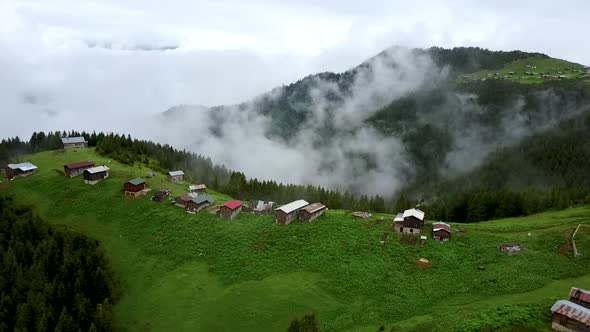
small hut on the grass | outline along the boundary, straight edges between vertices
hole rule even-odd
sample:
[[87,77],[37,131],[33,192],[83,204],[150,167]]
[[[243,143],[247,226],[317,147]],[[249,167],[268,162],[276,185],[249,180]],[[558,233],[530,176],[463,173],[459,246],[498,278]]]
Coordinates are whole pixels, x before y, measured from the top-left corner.
[[177,171],[172,171],[168,172],[168,180],[171,182],[182,182],[184,179],[184,172],[180,170],[175,170]]
[[6,178],[10,180],[16,177],[23,176],[29,176],[33,174],[37,171],[38,167],[28,162],[23,162],[25,163],[13,164],[8,164],[4,170],[5,172]]
[[550,308],[553,315],[552,324],[552,329],[555,331],[571,332],[576,331],[590,331],[590,309],[587,308],[567,300],[559,300]]
[[188,212],[194,212],[192,213],[198,212],[214,203],[215,199],[210,195],[201,195],[194,197],[189,201],[186,204],[187,213]]
[[146,183],[144,179],[140,178],[136,178],[126,182],[124,185],[124,191],[126,196],[131,196],[135,197],[137,196],[144,195],[150,190],[146,187]]
[[321,203],[313,203],[301,208],[299,215],[299,218],[303,221],[311,222],[312,221],[316,219],[324,213],[327,209],[327,207]]
[[449,224],[442,222],[436,222],[432,224],[433,228],[433,237],[434,239],[442,242],[446,242],[450,240],[451,236],[451,228]]
[[189,192],[191,192],[201,194],[207,193],[207,188],[205,184],[199,184],[197,185],[190,185],[188,186]]
[[79,175],[83,174],[84,171],[90,168],[95,167],[95,163],[91,161],[83,161],[79,162],[71,163],[64,165],[64,171],[65,175],[71,178],[75,177]]
[[220,207],[218,212],[220,217],[228,219],[233,219],[239,215],[242,210],[242,204],[241,202],[237,200],[233,200],[233,201],[228,202],[223,205]]
[[87,169],[84,172],[84,183],[89,184],[93,185],[109,177],[109,167],[102,165],[104,166],[100,166]]
[[297,219],[300,209],[310,204],[304,200],[298,200],[287,204],[275,209],[276,223],[286,225],[290,223],[294,220]]

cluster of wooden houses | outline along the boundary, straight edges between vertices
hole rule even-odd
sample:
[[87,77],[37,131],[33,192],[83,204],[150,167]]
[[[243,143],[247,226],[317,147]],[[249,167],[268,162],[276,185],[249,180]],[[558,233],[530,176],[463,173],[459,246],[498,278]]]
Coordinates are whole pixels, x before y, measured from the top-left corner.
[[[394,229],[397,233],[415,235],[417,236],[422,233],[425,225],[425,213],[417,208],[413,208],[397,214],[394,218]],[[449,224],[442,222],[434,222],[432,225],[432,237],[436,240],[443,242],[446,242],[450,240],[452,231]]]
[[552,323],[552,329],[555,331],[573,332],[590,331],[590,291],[574,287],[570,289],[569,300],[559,300],[550,308],[553,316]]
[[320,216],[326,211],[327,211],[327,207],[321,203],[314,203],[310,204],[304,200],[297,200],[279,207],[275,209],[276,223],[286,225],[299,218],[302,221],[310,222],[316,219]]

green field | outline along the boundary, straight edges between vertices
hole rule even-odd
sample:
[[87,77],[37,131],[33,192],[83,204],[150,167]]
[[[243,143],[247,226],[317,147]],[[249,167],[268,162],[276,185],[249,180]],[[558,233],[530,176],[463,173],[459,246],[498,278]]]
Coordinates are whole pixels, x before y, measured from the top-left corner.
[[584,70],[584,66],[563,60],[551,58],[530,58],[515,61],[507,64],[501,69],[495,70],[484,70],[473,73],[466,74],[459,77],[459,82],[467,82],[473,80],[483,81],[488,80],[508,80],[523,83],[542,83],[550,79],[548,78],[544,79],[542,75],[554,76],[554,79],[582,79],[586,80],[590,79],[590,75],[580,75]]
[[[39,165],[40,171],[33,176],[0,183],[0,194],[12,194],[24,203],[33,205],[42,216],[54,224],[64,224],[100,240],[111,260],[115,273],[124,285],[124,298],[116,305],[117,322],[119,330],[246,331],[285,331],[292,319],[311,312],[317,313],[325,331],[376,331],[381,327],[398,331],[451,330],[475,331],[486,327],[549,330],[549,307],[555,299],[566,297],[571,286],[590,287],[590,248],[577,248],[589,254],[574,259],[569,239],[578,224],[590,224],[590,207],[584,207],[526,217],[467,225],[453,225],[455,231],[451,242],[443,244],[427,240],[425,244],[410,244],[395,233],[383,245],[379,243],[380,236],[391,228],[391,216],[381,215],[365,220],[354,219],[345,211],[332,210],[312,224],[275,225],[273,216],[258,216],[244,213],[234,221],[223,220],[205,211],[191,216],[168,202],[154,203],[147,197],[125,198],[121,189],[125,180],[148,173],[148,168],[126,166],[96,155],[91,148],[75,151],[52,151],[21,158]],[[106,164],[112,169],[110,178],[94,186],[84,185],[81,178],[70,179],[63,176],[63,164],[87,159]],[[161,173],[147,180],[148,186],[156,190],[166,186],[178,195],[184,192],[186,185],[169,184]],[[498,243],[520,243],[525,249],[519,254],[508,256],[497,249]],[[419,269],[415,262],[422,257],[430,259],[433,265],[430,269]],[[213,192],[220,203],[231,197]],[[580,235],[580,242],[584,247],[590,243]]]

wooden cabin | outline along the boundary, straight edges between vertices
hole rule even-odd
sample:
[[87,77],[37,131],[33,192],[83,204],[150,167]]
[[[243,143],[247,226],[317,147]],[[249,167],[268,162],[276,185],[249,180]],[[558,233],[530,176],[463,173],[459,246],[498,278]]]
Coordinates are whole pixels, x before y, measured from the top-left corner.
[[89,169],[90,168],[95,167],[95,163],[91,161],[80,161],[82,162],[77,162],[64,165],[64,170],[65,176],[72,178],[83,174],[85,170]]
[[140,178],[136,178],[129,181],[127,181],[124,185],[124,191],[126,196],[131,196],[135,197],[137,196],[144,195],[149,191],[146,187],[146,183],[144,179]]
[[572,287],[570,291],[570,301],[577,304],[590,309],[590,291],[574,287]]
[[450,240],[451,234],[451,228],[449,224],[442,222],[436,222],[432,224],[433,228],[433,239],[443,242],[446,242]]
[[413,208],[413,209],[406,210],[402,213],[397,214],[394,220],[394,227],[396,232],[416,235],[420,234],[421,230],[424,225],[424,219],[425,213],[418,209]]
[[38,169],[38,167],[28,162],[16,164],[8,164],[4,170],[6,178],[10,180],[16,177],[23,176],[29,176],[35,173]]
[[211,205],[215,202],[215,199],[211,196],[207,194],[205,195],[200,195],[192,198],[191,200],[186,203],[186,206],[187,212],[198,212],[207,207]]
[[586,331],[590,331],[590,309],[587,308],[567,300],[559,300],[550,308],[553,315],[552,324],[552,329],[555,331],[571,332]]
[[88,143],[85,139],[84,137],[65,137],[61,138],[61,145],[62,149],[73,148],[80,148],[87,147]]
[[239,215],[242,210],[242,206],[241,202],[237,200],[233,200],[233,201],[228,202],[220,207],[219,212],[219,216],[223,218],[229,219],[233,219]]
[[83,172],[84,179],[84,183],[93,185],[109,177],[109,171],[110,169],[106,166],[102,165],[104,166],[100,166],[87,169]]
[[188,186],[189,192],[191,192],[201,194],[207,193],[207,188],[205,184],[199,184],[197,185],[190,185]]
[[175,203],[175,205],[181,207],[186,208],[188,202],[192,200],[196,195],[187,194],[180,197],[176,198]]
[[300,209],[310,204],[304,200],[298,200],[293,202],[292,202],[275,209],[276,223],[286,225],[290,223],[294,220],[297,219]]
[[312,203],[300,209],[299,216],[299,218],[303,221],[310,222],[316,219],[324,213],[327,209],[327,207],[321,203]]
[[180,170],[176,170],[178,171],[172,171],[168,172],[168,180],[171,182],[182,182],[184,179],[184,172]]

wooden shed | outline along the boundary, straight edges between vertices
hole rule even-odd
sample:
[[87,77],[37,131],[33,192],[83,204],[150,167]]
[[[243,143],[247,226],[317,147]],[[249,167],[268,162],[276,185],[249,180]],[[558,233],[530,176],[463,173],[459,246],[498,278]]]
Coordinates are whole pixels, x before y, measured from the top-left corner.
[[87,147],[88,142],[86,141],[84,137],[65,137],[61,138],[61,146],[63,149],[72,148],[80,148]]
[[229,219],[233,219],[239,215],[242,210],[242,204],[241,202],[237,200],[233,200],[233,201],[228,202],[220,207],[219,212],[219,216],[223,218]]
[[570,301],[577,304],[590,309],[590,291],[574,287],[572,287],[570,291]]
[[398,213],[394,219],[394,228],[396,232],[416,235],[420,234],[421,230],[424,225],[424,219],[425,213],[418,209],[414,208],[412,209],[406,210],[402,213]]
[[65,176],[72,178],[83,174],[84,171],[90,168],[95,167],[95,163],[91,161],[83,161],[79,162],[71,163],[64,165],[64,170]]
[[299,211],[302,208],[310,204],[304,200],[298,200],[287,204],[275,209],[276,223],[286,225],[290,223],[298,217]]
[[442,222],[436,222],[432,224],[433,228],[433,237],[434,239],[439,241],[446,242],[450,240],[451,236],[451,228],[449,224]]
[[23,162],[25,163],[13,164],[8,164],[4,170],[5,172],[6,178],[10,180],[16,177],[23,176],[29,176],[33,174],[37,171],[38,167],[28,162]]
[[197,185],[190,185],[188,186],[189,192],[197,193],[200,194],[207,193],[207,188],[205,184],[199,184]]
[[321,203],[312,203],[300,209],[299,216],[299,218],[303,221],[310,222],[316,219],[324,213],[327,209],[327,207]]
[[145,180],[141,178],[135,178],[126,182],[124,185],[124,191],[126,196],[131,196],[135,197],[137,196],[144,195],[150,190],[148,189],[147,189]]
[[552,324],[552,329],[555,331],[571,332],[572,331],[590,331],[590,309],[587,308],[567,300],[559,300],[550,308],[553,315]]
[[168,180],[172,182],[182,182],[184,179],[184,172],[180,170],[176,170],[178,171],[172,171],[168,172]]
[[180,197],[176,198],[175,203],[175,205],[181,207],[185,208],[187,207],[187,203],[193,199],[196,195],[187,194]]
[[214,203],[215,199],[211,196],[207,194],[205,195],[200,195],[192,198],[190,201],[186,202],[186,206],[187,212],[198,212]]
[[91,184],[93,185],[109,177],[109,171],[110,169],[106,166],[102,165],[104,166],[100,166],[91,168],[85,170],[83,174],[84,176],[84,182],[87,184]]

